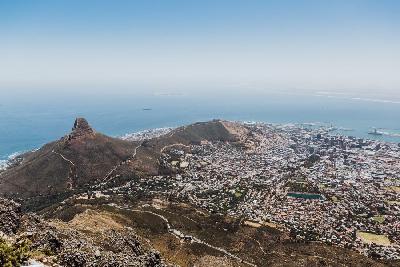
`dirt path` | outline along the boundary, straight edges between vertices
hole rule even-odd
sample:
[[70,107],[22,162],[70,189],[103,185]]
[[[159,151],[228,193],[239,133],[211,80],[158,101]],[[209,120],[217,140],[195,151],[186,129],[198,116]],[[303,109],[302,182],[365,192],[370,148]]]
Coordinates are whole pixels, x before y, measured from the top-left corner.
[[63,159],[71,164],[71,165],[75,166],[75,165],[72,161],[68,159],[63,155],[62,154],[57,152],[54,150],[52,150],[52,153],[54,153],[58,155],[63,158]]
[[151,211],[148,211],[136,209],[131,209],[126,207],[122,207],[114,205],[111,205],[115,208],[141,213],[146,213],[151,214],[158,217],[164,221],[167,227],[167,229],[168,233],[181,240],[190,240],[190,242],[195,243],[202,244],[210,248],[218,251],[222,253],[226,256],[230,258],[234,259],[240,262],[253,267],[257,267],[258,266],[250,262],[246,261],[235,255],[229,252],[223,248],[215,246],[198,238],[194,236],[188,235],[172,227],[168,219],[162,215],[159,214]]
[[64,161],[68,162],[68,163],[70,166],[68,175],[67,180],[67,186],[70,188],[68,189],[73,189],[74,185],[74,178],[76,179],[77,177],[75,168],[75,164],[70,160],[60,153],[58,152],[56,152],[53,148],[52,153],[53,153],[60,156]]
[[107,183],[109,181],[113,179],[112,175],[119,167],[128,163],[133,160],[136,156],[138,149],[142,146],[143,142],[140,142],[139,145],[134,148],[134,153],[127,159],[121,162],[115,166],[110,170],[103,180],[103,182]]

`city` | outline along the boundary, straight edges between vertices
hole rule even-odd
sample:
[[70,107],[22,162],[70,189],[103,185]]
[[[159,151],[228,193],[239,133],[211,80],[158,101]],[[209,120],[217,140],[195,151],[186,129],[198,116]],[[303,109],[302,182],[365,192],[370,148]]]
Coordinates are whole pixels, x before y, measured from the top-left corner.
[[362,139],[331,134],[327,128],[319,127],[313,128],[294,125],[276,125],[256,123],[243,125],[248,131],[239,142],[205,142],[187,147],[178,144],[169,146],[164,152],[160,160],[162,165],[171,170],[171,174],[161,175],[129,182],[126,186],[112,189],[112,191],[127,190],[132,194],[143,194],[154,197],[161,197],[169,200],[184,201],[213,213],[217,213],[243,218],[245,224],[255,227],[263,225],[289,231],[291,236],[299,242],[306,241],[317,241],[346,248],[351,248],[369,256],[386,259],[400,259],[400,202],[398,201],[400,193],[399,181],[397,176],[400,172],[400,146],[396,144]]

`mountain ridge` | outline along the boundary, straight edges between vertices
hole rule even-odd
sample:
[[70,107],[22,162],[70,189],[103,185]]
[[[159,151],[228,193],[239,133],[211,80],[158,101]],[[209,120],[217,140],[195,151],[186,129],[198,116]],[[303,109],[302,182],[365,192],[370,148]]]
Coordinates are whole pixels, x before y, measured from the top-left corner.
[[239,137],[226,126],[230,123],[217,120],[206,122],[201,122],[175,129],[170,134],[142,142],[124,140],[107,136],[95,131],[84,118],[76,118],[73,125],[71,132],[58,140],[46,144],[36,151],[26,153],[20,156],[21,160],[4,171],[0,173],[0,195],[13,198],[28,198],[38,196],[53,195],[76,189],[83,189],[95,183],[100,183],[109,179],[112,174],[116,176],[137,174],[142,175],[157,175],[160,167],[158,160],[163,149],[177,145],[186,146],[203,141],[236,141]]
[[[108,171],[119,162],[129,157],[133,150],[133,143],[126,141],[106,136],[93,130],[84,118],[77,118],[71,132],[60,139],[49,143],[34,152],[29,152],[20,156],[23,159],[17,164],[0,173],[0,194],[11,197],[30,197],[36,195],[48,195],[55,194],[78,187],[81,187],[88,183],[101,179],[104,173]],[[10,191],[15,194],[7,194]]]

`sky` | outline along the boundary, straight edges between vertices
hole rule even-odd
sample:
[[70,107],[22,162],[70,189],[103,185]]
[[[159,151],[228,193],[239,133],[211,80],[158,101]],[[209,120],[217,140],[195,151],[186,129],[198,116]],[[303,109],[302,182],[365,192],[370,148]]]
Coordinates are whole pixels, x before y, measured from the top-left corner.
[[400,95],[400,0],[334,0],[330,1],[312,0],[278,0],[274,1],[262,0],[204,0],[198,1],[180,0],[85,0],[0,0],[0,92],[16,90],[32,91],[49,90],[56,92],[67,90],[156,90],[206,90],[263,90],[274,89],[299,91],[303,90],[375,92],[388,92]]

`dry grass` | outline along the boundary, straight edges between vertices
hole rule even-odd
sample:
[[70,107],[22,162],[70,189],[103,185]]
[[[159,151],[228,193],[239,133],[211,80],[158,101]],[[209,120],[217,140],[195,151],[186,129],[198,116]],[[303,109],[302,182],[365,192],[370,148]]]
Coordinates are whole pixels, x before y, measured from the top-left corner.
[[121,230],[125,227],[119,223],[115,219],[117,215],[116,214],[112,214],[108,212],[103,211],[99,212],[89,209],[81,213],[76,215],[69,223],[65,223],[58,221],[53,221],[52,223],[54,226],[64,228],[64,227],[69,228],[75,229],[81,231],[96,233],[112,229],[117,230]]
[[254,228],[258,228],[262,226],[260,223],[258,223],[250,221],[244,221],[244,225],[249,226]]
[[397,192],[395,193],[400,193],[400,186],[388,186],[390,187],[386,187],[387,190]]
[[235,136],[239,139],[243,139],[248,133],[250,131],[238,123],[226,121],[221,121],[222,125],[227,129],[229,133]]
[[199,267],[232,267],[234,266],[232,262],[226,258],[224,257],[206,256],[205,256],[201,258],[194,264],[194,266]]
[[372,220],[378,222],[379,223],[383,223],[385,219],[385,217],[381,215],[380,216],[376,216],[372,217]]
[[364,243],[370,244],[373,243],[378,245],[387,246],[391,245],[391,243],[389,239],[386,236],[382,235],[378,235],[376,234],[359,231],[358,230],[357,235]]

